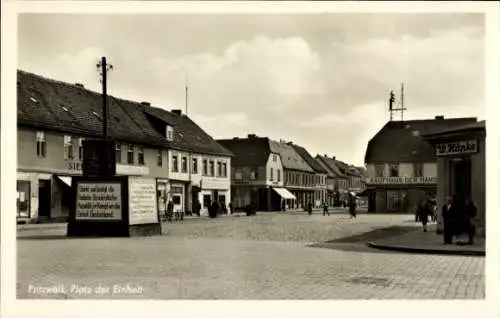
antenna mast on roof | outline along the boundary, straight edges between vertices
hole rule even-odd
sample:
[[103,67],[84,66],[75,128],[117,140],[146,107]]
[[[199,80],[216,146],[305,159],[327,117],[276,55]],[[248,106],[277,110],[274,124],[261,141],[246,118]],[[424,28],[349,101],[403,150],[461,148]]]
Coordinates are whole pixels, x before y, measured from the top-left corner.
[[188,81],[187,74],[185,71],[185,111],[187,117],[188,115]]
[[400,111],[401,113],[401,121],[404,121],[404,111],[407,110],[404,106],[404,85],[405,84],[401,83],[401,90],[400,103],[399,108],[394,108],[394,104],[396,101],[395,95],[393,91],[390,92],[389,104],[390,120],[391,121],[393,121],[393,116],[395,111]]

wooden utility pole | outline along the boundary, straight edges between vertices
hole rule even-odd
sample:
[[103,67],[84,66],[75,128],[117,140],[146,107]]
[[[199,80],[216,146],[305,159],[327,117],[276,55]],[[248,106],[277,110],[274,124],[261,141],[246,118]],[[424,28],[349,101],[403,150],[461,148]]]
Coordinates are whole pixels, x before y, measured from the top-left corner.
[[106,57],[102,57],[101,62],[96,65],[100,70],[101,79],[102,87],[102,96],[103,118],[103,138],[108,140],[108,125],[109,109],[107,101],[107,72],[113,68],[112,64],[107,64]]

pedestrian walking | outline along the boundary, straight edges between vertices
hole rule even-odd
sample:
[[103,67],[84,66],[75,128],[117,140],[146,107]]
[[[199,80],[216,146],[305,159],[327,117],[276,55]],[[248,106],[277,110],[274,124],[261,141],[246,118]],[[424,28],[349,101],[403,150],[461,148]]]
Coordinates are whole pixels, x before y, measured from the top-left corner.
[[349,213],[351,218],[356,218],[356,209],[357,205],[356,200],[356,196],[355,196],[352,194],[350,194],[349,197],[349,203],[348,201],[349,209]]
[[171,222],[173,217],[173,213],[174,207],[173,200],[172,202],[171,198],[167,204],[167,213],[166,217],[167,221]]
[[201,215],[201,210],[202,206],[200,201],[198,199],[196,202],[196,207],[195,205],[196,211],[196,213],[198,217]]
[[326,213],[329,217],[330,214],[328,210],[328,203],[325,201],[323,201],[323,217]]
[[453,220],[454,216],[452,215],[453,211],[452,206],[452,199],[451,197],[447,197],[444,204],[442,208],[443,228],[444,245],[445,244],[452,244],[453,240],[454,229],[453,228]]
[[307,205],[307,210],[309,215],[312,215],[312,203],[310,200]]
[[422,224],[424,233],[425,232],[427,232],[427,225],[431,212],[431,208],[429,200],[423,200],[419,205],[417,213],[419,219]]
[[219,204],[215,199],[210,206],[209,210],[209,214],[210,218],[216,218],[219,213]]
[[231,201],[228,203],[230,215],[234,214],[233,213],[233,206]]

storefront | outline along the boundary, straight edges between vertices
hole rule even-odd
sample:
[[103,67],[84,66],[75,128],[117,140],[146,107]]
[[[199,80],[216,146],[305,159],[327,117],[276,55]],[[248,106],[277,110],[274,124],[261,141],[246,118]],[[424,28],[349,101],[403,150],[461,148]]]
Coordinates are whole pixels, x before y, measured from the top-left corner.
[[[476,123],[450,130],[445,130],[424,136],[427,141],[432,144],[435,149],[438,163],[438,171],[439,181],[437,195],[438,206],[442,206],[446,197],[451,197],[456,194],[464,198],[470,198],[477,207],[477,215],[474,221],[478,236],[485,236],[486,184],[485,185],[486,174],[485,167],[486,163],[485,150],[485,139],[486,135],[485,122],[481,121]],[[442,216],[439,212],[438,217],[438,233],[442,233]]]
[[374,212],[381,213],[385,212],[396,213],[400,212],[413,213],[416,209],[417,205],[428,196],[435,196],[437,189],[437,177],[376,177],[374,178],[367,178],[368,212]]
[[198,195],[198,199],[202,206],[201,215],[208,215],[208,208],[214,201],[218,201],[222,206],[224,210],[229,211],[228,205],[230,201],[231,197],[231,192],[229,188],[229,182],[226,180],[218,180],[202,179],[200,182],[200,190]]

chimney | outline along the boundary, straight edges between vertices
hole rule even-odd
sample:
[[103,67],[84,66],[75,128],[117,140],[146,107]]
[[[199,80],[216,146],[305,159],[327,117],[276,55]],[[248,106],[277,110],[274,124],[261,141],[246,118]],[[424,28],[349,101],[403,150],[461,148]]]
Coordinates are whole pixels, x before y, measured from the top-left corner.
[[293,145],[293,143],[291,141],[286,144],[290,145]]
[[435,120],[444,120],[444,116],[440,115],[441,116],[435,116]]
[[151,106],[151,103],[149,102],[143,101],[139,104],[146,106]]
[[84,85],[80,83],[75,83],[75,86],[80,88],[84,88]]
[[324,157],[327,158],[328,158],[327,154],[324,154]]
[[178,109],[174,109],[170,111],[175,114],[180,116],[182,114],[182,110]]
[[248,139],[251,139],[256,138],[256,134],[248,134]]
[[336,160],[336,157],[334,156],[331,157],[333,158],[331,159]]

